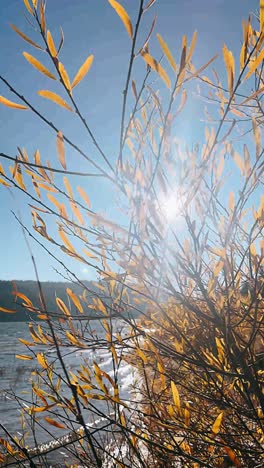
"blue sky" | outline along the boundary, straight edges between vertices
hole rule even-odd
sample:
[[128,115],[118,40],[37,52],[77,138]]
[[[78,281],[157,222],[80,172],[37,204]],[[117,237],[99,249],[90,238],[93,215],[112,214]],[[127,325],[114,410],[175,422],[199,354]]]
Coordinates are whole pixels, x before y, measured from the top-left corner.
[[[115,160],[117,154],[122,96],[127,70],[130,43],[123,25],[106,0],[48,0],[47,5],[48,26],[57,42],[59,38],[58,26],[62,26],[65,34],[65,44],[61,59],[65,65],[70,76],[74,76],[80,65],[89,54],[94,53],[95,59],[91,71],[76,91],[82,109],[103,148]],[[181,43],[181,38],[184,33],[190,38],[195,30],[199,31],[194,61],[197,67],[222,50],[224,41],[238,59],[242,35],[241,26],[242,19],[247,19],[249,13],[257,9],[259,0],[157,0],[154,6],[144,20],[140,36],[143,41],[155,12],[158,16],[156,31],[162,35],[176,55]],[[0,2],[0,33],[1,51],[0,74],[10,81],[17,89],[35,105],[40,107],[47,117],[56,123],[60,122],[61,130],[77,141],[95,160],[99,157],[86,135],[64,110],[42,100],[37,95],[38,89],[48,89],[47,80],[29,66],[22,55],[23,50],[31,53],[41,59],[41,55],[19,38],[9,27],[9,23],[13,23],[27,34],[31,35],[31,30],[23,15],[25,10],[23,0],[10,0],[6,2]],[[11,212],[20,208],[25,223],[30,224],[26,202],[20,194],[13,192],[14,197],[0,185],[0,217],[1,221],[0,238],[1,243],[0,272],[0,279],[34,279],[32,263],[20,229]],[[55,135],[40,122],[29,112],[19,112],[0,106],[0,151],[15,156],[17,146],[25,147],[30,155],[39,147],[43,160],[56,161],[55,142]],[[86,180],[84,184],[95,208],[111,213],[115,200],[115,195],[96,181]],[[32,248],[38,262],[41,280],[58,280],[59,276],[53,269],[54,264],[42,251],[32,244]],[[67,149],[67,160],[72,170],[89,170],[80,156]],[[185,130],[194,142],[202,139],[201,127],[197,122],[197,129],[190,114],[189,124],[185,123]],[[138,0],[123,0],[122,3],[134,21],[138,7]],[[0,95],[15,100],[4,84],[0,83]],[[81,277],[89,276],[91,272],[80,272]],[[221,57],[215,67],[221,68]],[[157,40],[153,38],[153,51]]]

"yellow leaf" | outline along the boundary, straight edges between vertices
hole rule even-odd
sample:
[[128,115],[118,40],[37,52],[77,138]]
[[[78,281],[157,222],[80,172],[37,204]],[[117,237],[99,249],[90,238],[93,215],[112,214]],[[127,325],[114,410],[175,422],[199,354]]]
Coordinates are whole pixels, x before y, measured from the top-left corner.
[[59,63],[59,70],[61,77],[62,80],[67,90],[71,93],[72,89],[71,88],[71,84],[69,78],[69,77],[66,70],[64,66],[60,61]]
[[79,84],[79,83],[85,76],[88,72],[93,62],[94,56],[92,55],[90,55],[83,64],[78,71],[72,83],[72,88],[73,88]]
[[157,37],[161,47],[167,59],[174,71],[176,71],[177,67],[176,63],[168,46],[159,33],[158,35],[157,33]]
[[131,39],[133,35],[133,30],[130,18],[123,6],[119,4],[116,0],[108,0],[110,4],[114,9],[122,21],[130,37]]
[[33,46],[37,48],[42,50],[41,46],[40,46],[33,41],[21,31],[13,24],[10,24],[11,28],[21,37],[27,42]]
[[0,95],[0,103],[6,106],[11,108],[23,110],[27,110],[29,108],[27,107],[13,102],[7,99]]
[[63,179],[64,184],[68,193],[69,197],[72,199],[74,198],[73,195],[72,189],[70,184],[66,176],[64,176]]
[[63,135],[61,131],[59,131],[57,135],[56,144],[57,151],[59,160],[64,170],[66,170],[65,151],[65,149]]
[[80,342],[68,331],[66,331],[66,335],[71,343],[74,345],[80,345]]
[[1,178],[0,179],[0,184],[2,184],[2,185],[7,187],[11,187],[10,184],[9,184],[4,180]]
[[24,3],[29,13],[33,16],[33,11],[29,3],[29,0],[24,0]]
[[45,75],[54,80],[56,80],[56,78],[44,65],[31,55],[26,52],[23,52],[23,54],[26,59],[32,66]]
[[196,43],[197,37],[197,31],[195,31],[193,35],[192,40],[191,42],[189,51],[186,59],[186,63],[188,63],[190,61],[193,54]]
[[171,385],[172,393],[174,404],[176,407],[179,412],[181,408],[180,402],[180,399],[178,390],[174,382],[172,381],[171,380]]
[[230,96],[232,96],[233,92],[234,81],[235,71],[235,64],[233,55],[231,51],[229,50],[228,49],[226,45],[224,45],[223,50],[223,55],[226,67],[228,79],[228,84]]
[[15,357],[22,360],[32,360],[33,358],[32,356],[22,355],[16,355]]
[[66,235],[62,229],[59,229],[59,234],[63,242],[68,250],[74,253],[75,253],[75,250],[72,245],[68,239]]
[[41,29],[44,34],[45,34],[46,28],[45,11],[45,6],[43,1],[41,1],[40,6],[40,17]]
[[245,81],[255,72],[258,67],[262,62],[264,58],[264,47],[261,52],[260,52],[258,56],[255,60],[251,60],[249,64],[249,70],[245,77],[244,81]]
[[48,29],[47,34],[47,40],[48,48],[52,57],[56,57],[57,55],[56,47],[55,46],[52,35]]
[[11,309],[0,306],[0,311],[7,313],[16,313],[16,310]]
[[69,296],[76,307],[79,311],[81,313],[83,313],[83,308],[78,297],[75,294],[70,288],[67,288],[66,291]]
[[63,301],[63,300],[57,297],[56,300],[56,302],[60,310],[67,316],[71,316],[71,315],[69,310]]
[[79,186],[77,186],[77,190],[87,205],[89,209],[90,207],[91,209],[91,203],[89,198],[84,190]]
[[38,93],[39,95],[54,102],[62,107],[66,108],[67,110],[72,111],[72,108],[68,105],[66,101],[65,101],[57,94],[53,92],[46,90],[42,90],[38,91]]
[[235,203],[235,197],[234,192],[230,192],[229,197],[229,209],[232,213],[234,211]]
[[47,369],[49,367],[43,354],[44,353],[38,353],[36,356],[38,361],[42,368],[43,367],[45,369]]
[[264,0],[260,0],[260,31],[263,35],[264,33]]
[[33,5],[36,10],[37,8],[38,0],[32,0]]
[[262,150],[261,145],[261,132],[258,124],[256,121],[255,117],[252,117],[252,120],[253,134],[256,147],[256,158],[258,159],[260,156]]
[[162,66],[149,54],[143,51],[142,51],[141,55],[149,66],[158,73],[161,78],[162,78],[166,85],[170,90],[171,87],[171,82],[166,72]]
[[84,225],[84,221],[81,213],[76,203],[70,200],[69,203],[73,213],[76,217],[81,225]]
[[65,426],[62,424],[58,422],[51,418],[47,417],[45,417],[45,419],[49,424],[53,426],[61,429],[65,429]]
[[221,424],[222,423],[223,415],[225,413],[221,412],[217,417],[212,427],[212,431],[216,436],[219,433]]

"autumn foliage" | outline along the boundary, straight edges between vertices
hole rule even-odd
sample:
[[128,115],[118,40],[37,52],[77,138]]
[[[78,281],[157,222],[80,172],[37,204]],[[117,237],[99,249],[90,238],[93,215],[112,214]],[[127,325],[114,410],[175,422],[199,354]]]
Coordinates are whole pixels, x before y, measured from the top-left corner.
[[[169,467],[173,466],[200,467],[263,467],[264,421],[263,378],[264,374],[263,323],[264,293],[264,218],[262,125],[263,63],[264,55],[263,2],[260,0],[260,17],[243,21],[240,57],[235,57],[227,45],[223,46],[222,54],[196,69],[195,62],[196,31],[190,40],[183,36],[180,53],[175,54],[173,45],[167,44],[161,33],[154,37],[156,19],[151,17],[155,2],[139,0],[136,23],[132,24],[129,14],[119,2],[111,0],[105,5],[122,21],[130,43],[130,53],[121,106],[121,122],[116,159],[103,150],[103,134],[98,140],[87,121],[75,96],[75,88],[92,72],[96,54],[89,53],[72,79],[60,58],[61,49],[68,44],[61,29],[61,40],[57,45],[47,23],[44,0],[23,0],[27,14],[40,35],[37,41],[12,25],[30,52],[22,52],[32,74],[41,73],[47,79],[47,89],[34,89],[38,95],[76,118],[93,144],[94,154],[88,156],[79,141],[73,141],[63,130],[61,122],[52,122],[24,96],[1,75],[0,80],[11,92],[14,99],[0,95],[0,103],[10,108],[9,112],[28,110],[53,130],[58,164],[44,163],[39,150],[31,157],[20,145],[15,157],[1,152],[1,184],[25,194],[29,199],[33,226],[25,226],[17,214],[17,220],[30,244],[34,242],[47,253],[66,278],[82,287],[82,295],[67,288],[68,303],[56,297],[57,310],[48,310],[38,274],[37,257],[33,261],[39,288],[39,302],[34,304],[16,289],[14,294],[37,321],[29,324],[31,342],[24,340],[25,353],[17,358],[36,362],[30,383],[32,394],[23,407],[20,397],[12,395],[21,405],[23,433],[33,434],[38,445],[38,429],[46,430],[47,438],[58,437],[58,430],[71,435],[58,444],[69,453],[71,466]],[[38,447],[29,446],[25,435],[20,438],[1,425],[4,436],[0,439],[2,466],[8,466],[18,459],[35,467],[39,458],[43,464],[50,449],[42,453]],[[203,141],[188,143],[176,133],[178,123],[190,118],[189,102],[194,96],[211,102],[210,112],[201,110],[201,117],[205,119]],[[111,219],[94,210],[88,187],[92,182],[110,188],[120,203]],[[65,359],[68,348],[81,351],[106,349],[111,355],[111,371],[107,373],[100,362],[84,357],[76,373],[68,371]],[[91,290],[66,263],[69,258],[95,270],[97,292]],[[122,366],[130,364],[134,382],[129,398],[123,396],[121,384]],[[143,45],[138,38],[143,15],[149,15],[150,25]],[[69,159],[69,147],[88,168],[78,172]],[[134,61],[139,59],[145,74],[141,83],[134,72]],[[45,354],[46,347],[55,349],[55,359]],[[53,81],[60,81],[61,93],[53,90]],[[156,59],[151,51],[152,43],[160,51]],[[49,60],[42,63],[43,52]],[[101,422],[99,427],[93,422],[99,418]],[[13,166],[5,167],[8,159]]]

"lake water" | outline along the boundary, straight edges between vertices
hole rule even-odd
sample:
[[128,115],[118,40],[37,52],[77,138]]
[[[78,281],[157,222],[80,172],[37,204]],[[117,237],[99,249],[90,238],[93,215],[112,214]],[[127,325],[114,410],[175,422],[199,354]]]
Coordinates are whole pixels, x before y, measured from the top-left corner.
[[[19,337],[32,342],[28,329],[27,323],[21,322],[16,323],[0,323],[0,351],[1,355],[0,366],[0,421],[12,435],[19,435],[21,431],[20,414],[18,402],[8,396],[6,392],[12,390],[19,396],[27,400],[31,400],[31,387],[28,382],[36,365],[35,361],[26,361],[15,358],[15,354],[29,354],[25,346],[19,342]],[[84,358],[88,364],[96,360],[104,371],[110,374],[113,374],[111,365],[112,361],[110,353],[106,349],[88,350],[83,350],[79,351],[73,348],[68,348],[64,351],[67,370],[75,373]],[[129,365],[124,365],[119,370],[119,375],[122,391],[121,397],[125,399],[129,397],[129,392],[132,381],[131,369]],[[66,431],[49,426],[43,419],[42,413],[38,413],[42,422],[55,438],[63,435]],[[46,442],[52,439],[45,431],[38,428],[37,435],[37,444]],[[33,347],[35,351],[45,351],[49,361],[54,355],[54,349],[42,348]],[[95,405],[103,412],[108,411],[103,406],[105,402],[95,401]],[[30,435],[27,441],[27,446],[32,447],[36,445],[33,439]],[[87,422],[91,421],[91,415],[87,412],[85,415]],[[5,437],[4,431],[0,428],[0,437]],[[51,456],[58,462],[59,454]],[[62,384],[61,392],[65,391]]]

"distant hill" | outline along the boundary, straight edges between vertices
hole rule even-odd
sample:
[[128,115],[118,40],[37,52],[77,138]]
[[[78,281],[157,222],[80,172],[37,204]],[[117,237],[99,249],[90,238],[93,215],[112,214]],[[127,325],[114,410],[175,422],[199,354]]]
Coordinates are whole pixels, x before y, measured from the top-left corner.
[[[14,282],[16,285],[17,291],[27,296],[36,308],[40,306],[38,285],[36,281],[16,281],[12,282],[10,281],[0,280],[0,306],[9,309],[15,309],[17,313],[10,313],[0,312],[0,322],[27,321],[32,318],[36,319],[36,313],[27,311],[22,305],[23,301],[20,297],[15,302],[15,297],[12,293],[14,290]],[[61,313],[56,304],[56,297],[61,298],[68,307],[69,301],[66,291],[66,288],[70,288],[76,295],[81,295],[83,291],[83,288],[77,284],[64,282],[42,282],[41,285],[45,298],[47,310],[51,312]],[[85,286],[92,291],[100,292],[92,282],[84,281]],[[90,303],[88,292],[87,297]],[[73,314],[75,313],[73,305]],[[90,294],[90,300],[92,295]]]

